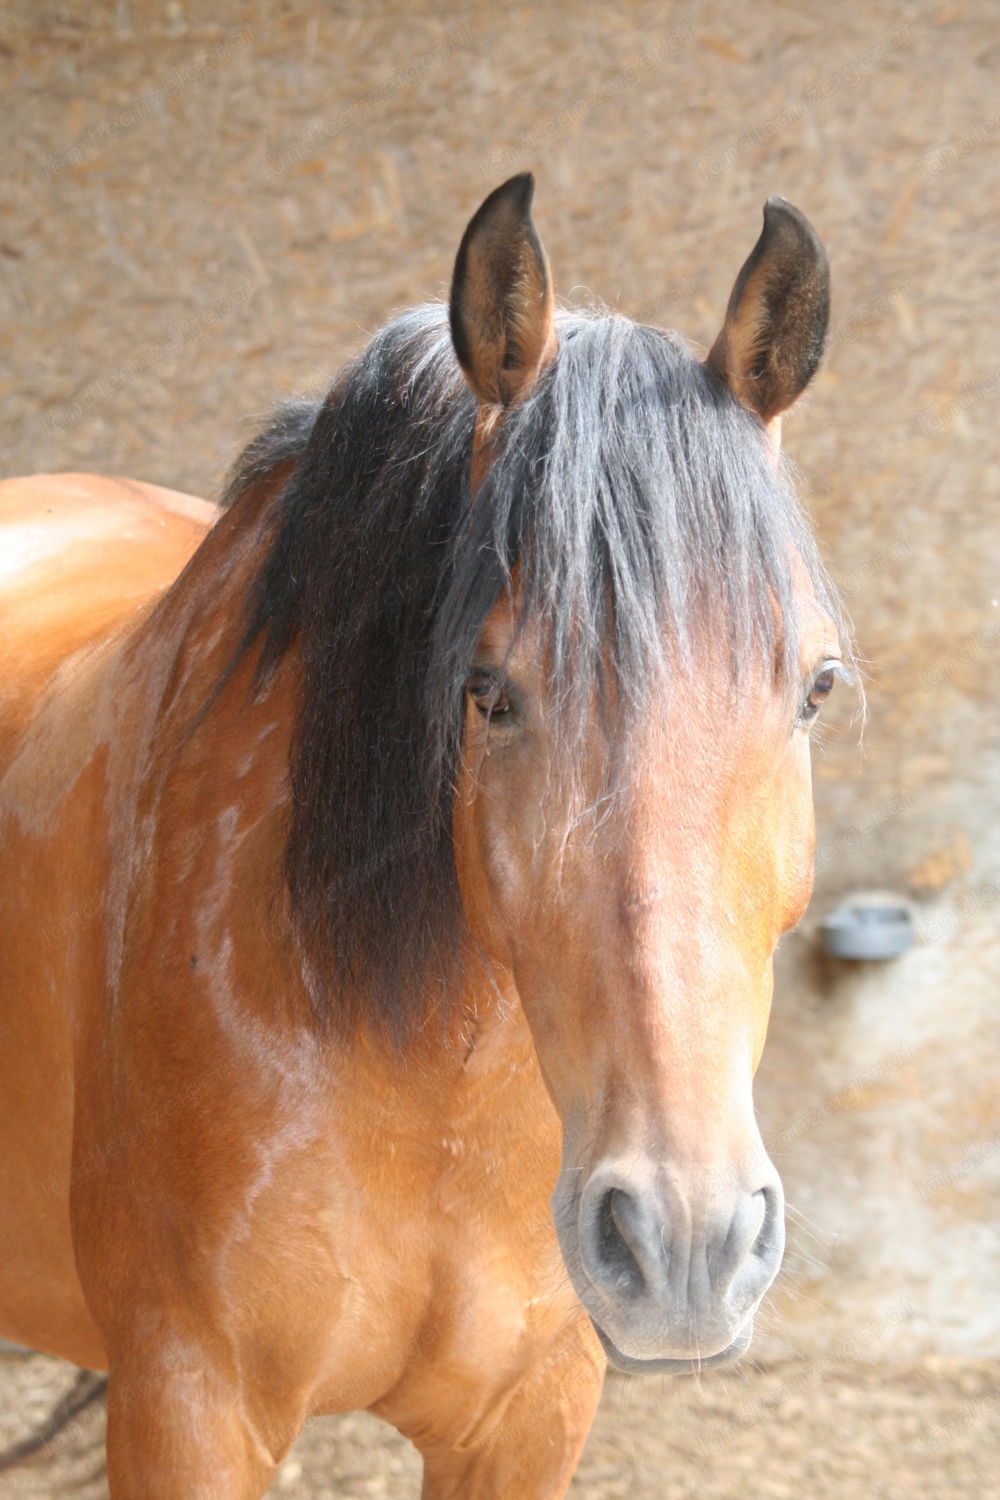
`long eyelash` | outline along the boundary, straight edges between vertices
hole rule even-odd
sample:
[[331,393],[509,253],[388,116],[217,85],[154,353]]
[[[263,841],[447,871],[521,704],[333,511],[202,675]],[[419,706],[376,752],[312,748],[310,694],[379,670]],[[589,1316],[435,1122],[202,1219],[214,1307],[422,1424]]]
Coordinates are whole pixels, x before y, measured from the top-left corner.
[[855,684],[855,677],[839,659],[828,659],[821,664],[814,674],[810,685],[806,692],[795,722],[795,727],[816,725],[822,704],[812,705],[809,702],[809,695],[813,690],[816,680],[825,672],[832,672],[835,678],[840,680],[851,686]]

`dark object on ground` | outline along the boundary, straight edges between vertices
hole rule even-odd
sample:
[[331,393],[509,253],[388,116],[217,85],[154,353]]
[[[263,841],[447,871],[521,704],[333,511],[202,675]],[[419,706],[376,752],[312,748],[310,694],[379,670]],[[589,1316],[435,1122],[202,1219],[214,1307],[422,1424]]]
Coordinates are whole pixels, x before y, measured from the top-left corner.
[[0,1471],[7,1470],[24,1462],[39,1452],[59,1434],[73,1418],[96,1401],[104,1398],[107,1387],[107,1376],[86,1370],[81,1370],[69,1392],[60,1401],[43,1427],[14,1445],[4,1453],[0,1453]]

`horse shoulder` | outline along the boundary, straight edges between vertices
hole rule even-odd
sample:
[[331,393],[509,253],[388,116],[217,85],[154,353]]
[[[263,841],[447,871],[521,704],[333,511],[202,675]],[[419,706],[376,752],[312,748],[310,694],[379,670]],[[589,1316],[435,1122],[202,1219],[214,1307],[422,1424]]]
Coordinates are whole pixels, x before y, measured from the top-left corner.
[[43,475],[0,482],[0,626],[5,646],[0,675],[0,1007],[7,1045],[0,1051],[3,1151],[0,1178],[0,1326],[10,1337],[93,1365],[102,1362],[102,1348],[77,1279],[70,1229],[74,1095],[74,1020],[95,993],[103,992],[103,931],[109,864],[106,813],[106,749],[111,731],[116,675],[126,642],[202,541],[214,510],[199,501],[151,486],[84,475]]

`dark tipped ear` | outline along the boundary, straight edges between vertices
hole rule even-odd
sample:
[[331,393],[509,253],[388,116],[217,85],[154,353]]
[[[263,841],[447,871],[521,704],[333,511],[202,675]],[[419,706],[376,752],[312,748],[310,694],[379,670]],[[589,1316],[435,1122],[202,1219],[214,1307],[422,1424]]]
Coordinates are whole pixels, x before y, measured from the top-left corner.
[[529,172],[511,178],[486,198],[465,231],[456,260],[450,298],[450,321],[455,352],[479,402],[496,407],[509,406],[524,397],[555,352],[553,292],[547,259],[531,215],[534,180]]
[[736,279],[721,331],[706,362],[724,379],[738,399],[768,425],[795,401],[814,374],[821,357],[829,319],[830,283],[828,259],[821,241],[804,215],[782,198],[770,198],[765,205],[763,232]]

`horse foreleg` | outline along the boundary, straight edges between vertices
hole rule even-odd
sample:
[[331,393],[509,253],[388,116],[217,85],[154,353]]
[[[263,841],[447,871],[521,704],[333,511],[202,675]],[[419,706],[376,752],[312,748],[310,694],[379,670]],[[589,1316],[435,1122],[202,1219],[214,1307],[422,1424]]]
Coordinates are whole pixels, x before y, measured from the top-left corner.
[[424,1459],[423,1500],[557,1500],[567,1489],[595,1415],[602,1387],[604,1368],[591,1357],[582,1356],[556,1370],[549,1369],[521,1386],[507,1405],[502,1416],[480,1440],[451,1447],[420,1443]]
[[298,1433],[298,1422],[281,1434],[268,1433],[267,1442],[250,1417],[240,1391],[214,1371],[203,1369],[168,1372],[126,1372],[112,1368],[108,1388],[107,1465],[111,1500],[260,1500],[271,1482],[281,1459]]

